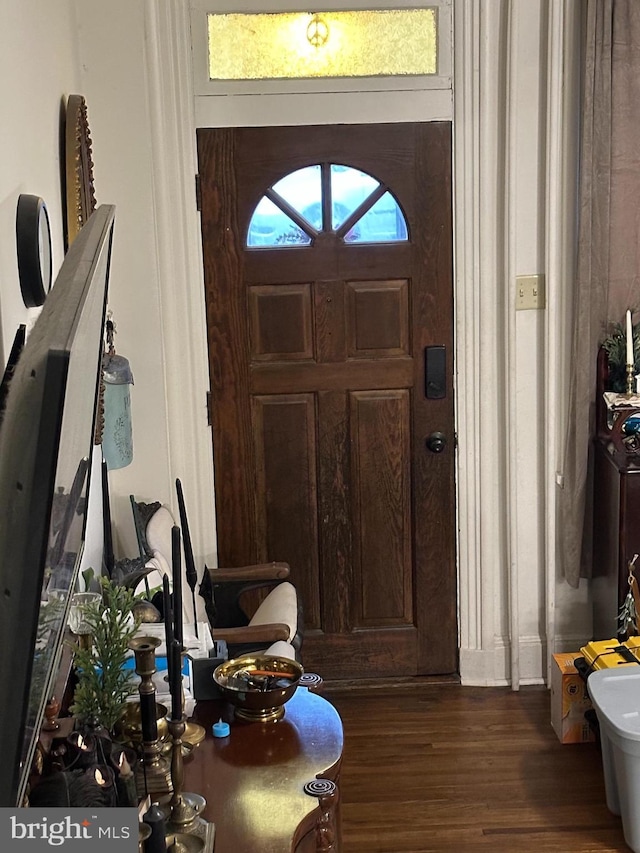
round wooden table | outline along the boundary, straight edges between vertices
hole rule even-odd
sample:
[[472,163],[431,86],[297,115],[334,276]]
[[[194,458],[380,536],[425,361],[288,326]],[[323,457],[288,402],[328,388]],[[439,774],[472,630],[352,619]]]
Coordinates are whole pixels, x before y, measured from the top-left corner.
[[[185,764],[184,790],[204,796],[208,802],[203,817],[215,823],[215,853],[314,853],[318,851],[340,851],[340,843],[338,778],[343,747],[342,723],[336,710],[326,699],[300,686],[285,707],[285,715],[281,720],[265,723],[234,720],[232,707],[221,701],[198,702],[192,719],[205,728],[206,736]],[[213,738],[212,725],[221,718],[231,724],[230,735],[225,738]]]

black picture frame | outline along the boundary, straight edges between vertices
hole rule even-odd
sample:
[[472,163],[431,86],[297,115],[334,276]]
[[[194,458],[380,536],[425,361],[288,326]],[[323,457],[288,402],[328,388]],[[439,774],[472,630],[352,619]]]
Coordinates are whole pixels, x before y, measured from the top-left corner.
[[0,694],[7,698],[0,707],[0,807],[24,805],[44,712],[57,676],[69,606],[77,578],[84,546],[88,491],[96,421],[115,207],[104,204],[90,217],[64,259],[53,286],[17,360],[0,425],[0,659]]
[[46,203],[37,195],[21,194],[18,199],[16,213],[16,239],[18,270],[21,291],[24,304],[28,308],[42,306],[50,289],[52,280],[52,254],[50,224]]

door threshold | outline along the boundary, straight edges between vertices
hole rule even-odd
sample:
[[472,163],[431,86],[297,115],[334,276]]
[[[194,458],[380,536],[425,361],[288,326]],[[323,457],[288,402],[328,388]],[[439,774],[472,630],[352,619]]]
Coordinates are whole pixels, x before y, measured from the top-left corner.
[[321,693],[331,693],[378,690],[393,689],[412,689],[432,685],[460,684],[460,675],[456,673],[439,675],[410,676],[395,678],[344,679],[324,680],[320,688]]

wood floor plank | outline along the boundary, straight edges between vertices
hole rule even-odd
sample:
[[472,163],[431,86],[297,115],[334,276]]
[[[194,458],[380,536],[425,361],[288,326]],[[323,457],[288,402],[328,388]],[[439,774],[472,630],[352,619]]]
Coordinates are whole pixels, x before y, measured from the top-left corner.
[[399,689],[342,687],[333,682],[324,692],[338,709],[344,722],[345,746],[341,778],[343,853],[566,853],[628,853],[620,818],[611,814],[607,808],[598,744],[561,745],[550,725],[550,693],[543,687],[526,687],[517,692],[499,688],[469,688],[454,684],[403,684]]

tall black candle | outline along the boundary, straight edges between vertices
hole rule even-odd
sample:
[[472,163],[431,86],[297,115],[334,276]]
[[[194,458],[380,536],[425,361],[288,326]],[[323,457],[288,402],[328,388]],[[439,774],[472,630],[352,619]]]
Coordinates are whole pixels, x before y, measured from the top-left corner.
[[183,546],[185,562],[185,575],[187,583],[191,590],[192,596],[194,627],[196,637],[198,637],[198,628],[196,607],[195,590],[197,582],[197,574],[193,552],[182,486],[180,479],[176,479],[176,486],[180,517],[180,523],[182,528]]
[[172,681],[171,656],[171,651],[174,637],[173,628],[173,618],[168,576],[163,575],[163,610],[165,630],[165,638],[168,680],[170,686]]
[[182,574],[181,559],[180,536],[180,528],[175,524],[172,528],[172,562],[173,584],[173,606],[174,628],[174,636],[182,650],[183,642],[182,601]]
[[161,639],[153,637],[133,637],[129,643],[129,648],[134,651],[135,661],[135,671],[140,677],[140,683],[138,688],[139,696],[141,726],[143,743],[147,745],[155,743],[158,737],[156,709],[156,688],[152,678],[156,671],[155,656],[155,651],[161,644]]
[[170,654],[172,659],[171,668],[172,672],[171,689],[171,695],[172,707],[171,711],[173,720],[181,720],[183,711],[182,692],[182,648],[179,642],[174,638]]

